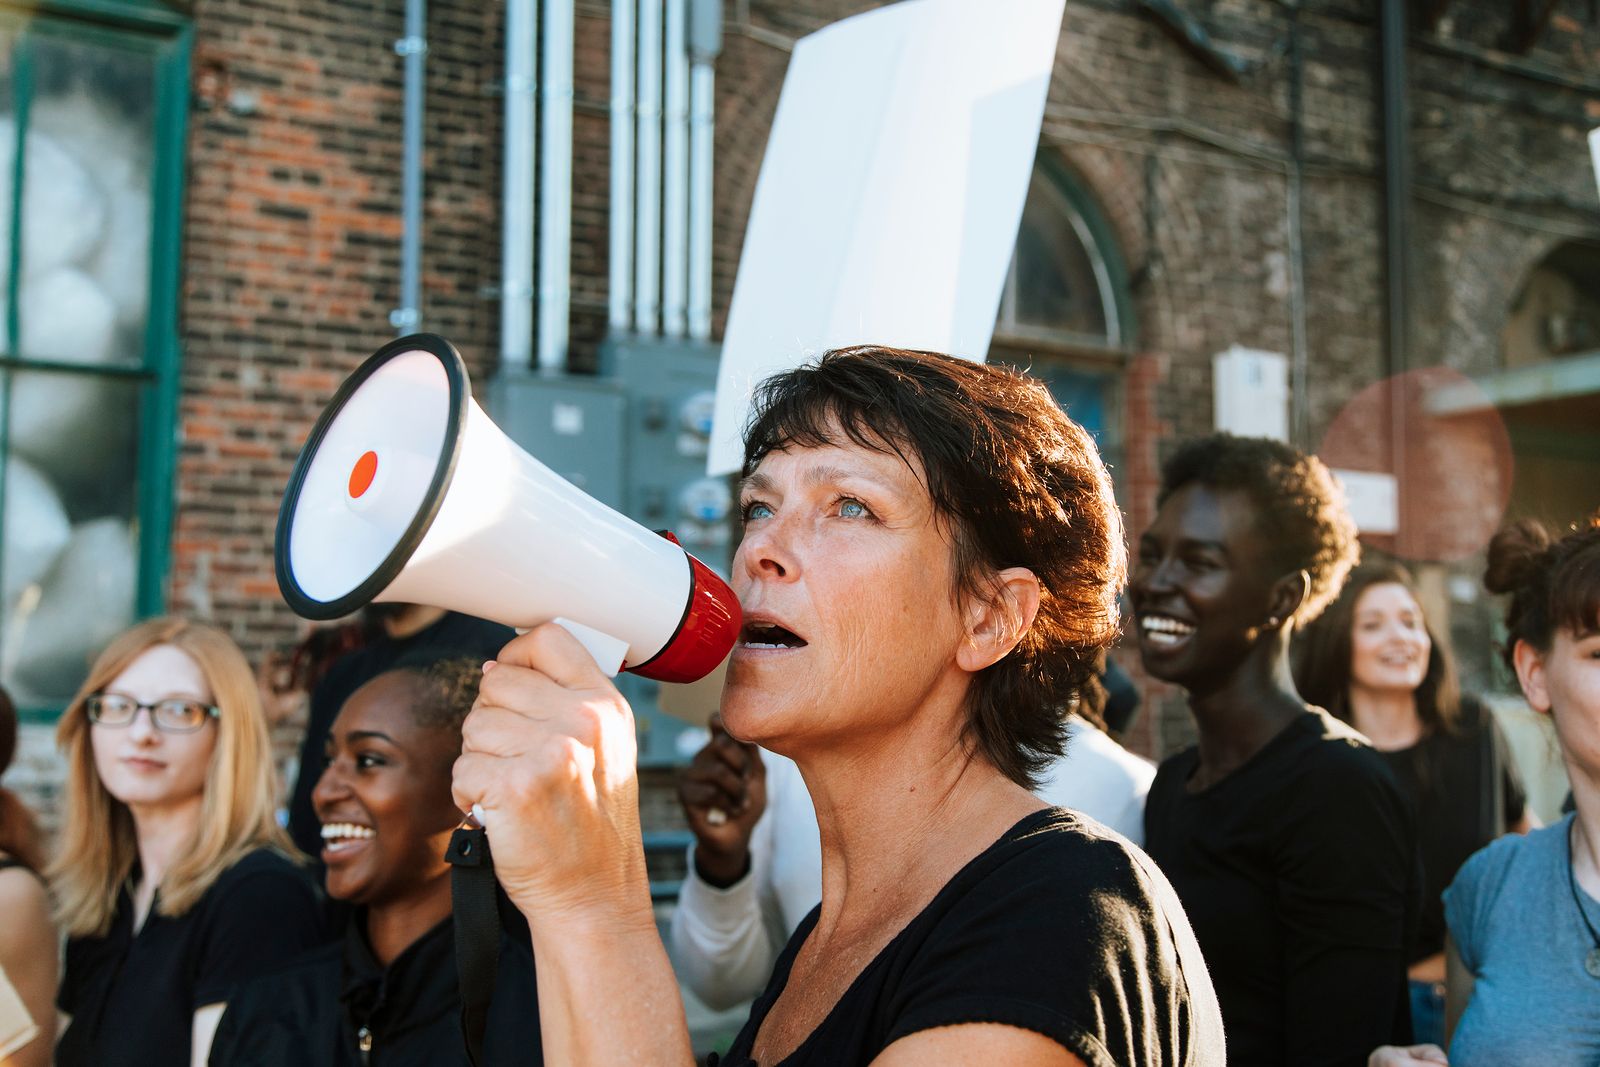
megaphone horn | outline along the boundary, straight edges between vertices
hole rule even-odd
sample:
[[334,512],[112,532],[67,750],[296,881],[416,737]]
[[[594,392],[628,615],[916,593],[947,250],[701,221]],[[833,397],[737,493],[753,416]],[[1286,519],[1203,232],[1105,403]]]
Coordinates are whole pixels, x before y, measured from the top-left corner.
[[385,344],[346,380],[317,421],[296,463],[278,518],[274,559],[279,586],[291,609],[309,619],[337,619],[375,600],[426,604],[525,628],[556,620],[574,632],[610,674],[620,668],[659,681],[689,682],[708,674],[728,655],[741,624],[738,601],[721,578],[671,539],[659,536],[588,496],[513,443],[474,402],[465,366],[454,345],[440,336],[420,333]]

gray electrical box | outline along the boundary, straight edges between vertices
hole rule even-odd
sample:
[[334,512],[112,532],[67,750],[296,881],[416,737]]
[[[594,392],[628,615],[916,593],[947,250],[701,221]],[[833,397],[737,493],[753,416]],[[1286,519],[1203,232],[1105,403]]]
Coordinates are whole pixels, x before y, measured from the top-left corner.
[[[720,347],[701,342],[621,336],[607,341],[601,351],[601,365],[608,379],[615,381],[628,398],[624,438],[626,479],[623,512],[651,529],[670,530],[687,551],[726,578],[731,558],[736,517],[732,478],[708,478],[705,473]],[[692,739],[679,747],[687,723],[658,709],[659,684],[627,675],[620,686],[634,708],[640,732],[640,760],[645,764],[683,763],[699,744]]]
[[[705,472],[719,348],[705,343],[622,336],[604,342],[600,376],[523,374],[497,377],[486,389],[486,410],[507,435],[541,462],[600,501],[653,530],[670,530],[687,551],[727,578],[737,517],[732,478],[706,478]],[[689,724],[658,709],[659,684],[624,672],[616,681],[635,711],[641,765],[684,763],[698,743],[694,737],[679,743]]]
[[492,379],[486,391],[486,412],[512,440],[546,466],[609,507],[625,511],[626,477],[624,442],[626,399],[615,382],[589,377],[568,376],[508,375]]

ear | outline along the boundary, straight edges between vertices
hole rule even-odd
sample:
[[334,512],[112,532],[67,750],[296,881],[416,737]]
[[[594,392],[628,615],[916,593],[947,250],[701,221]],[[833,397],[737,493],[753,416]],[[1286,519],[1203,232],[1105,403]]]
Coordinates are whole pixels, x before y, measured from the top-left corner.
[[1552,706],[1545,674],[1544,656],[1526,640],[1519,639],[1513,649],[1513,662],[1523,694],[1531,707],[1538,713],[1549,714]]
[[1273,584],[1269,597],[1269,617],[1266,621],[1267,628],[1275,629],[1295,616],[1308,598],[1310,585],[1310,574],[1302,569],[1286,575]]
[[1036,617],[1040,601],[1040,585],[1037,576],[1027,568],[1015,567],[1002,570],[991,577],[987,597],[973,599],[966,608],[966,638],[957,650],[957,663],[964,670],[975,673],[1003,659],[1020,641]]

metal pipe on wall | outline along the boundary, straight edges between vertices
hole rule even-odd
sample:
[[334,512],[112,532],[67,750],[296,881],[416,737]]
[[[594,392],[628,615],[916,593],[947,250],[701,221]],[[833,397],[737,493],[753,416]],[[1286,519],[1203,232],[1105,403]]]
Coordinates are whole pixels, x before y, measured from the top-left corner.
[[634,122],[635,0],[613,0],[612,14],[610,133],[609,294],[609,328],[614,333],[627,331],[632,326],[633,292]]
[[565,370],[569,335],[572,178],[573,75],[575,32],[574,0],[543,0],[541,27],[543,61],[540,66],[540,215],[538,267],[539,291],[537,361],[541,372],[555,373]]
[[422,218],[421,204],[423,174],[422,149],[425,92],[426,22],[426,0],[407,0],[405,12],[405,36],[394,43],[394,50],[404,61],[402,172],[402,220],[400,306],[390,313],[390,323],[401,335],[417,331],[421,324],[420,273]]
[[663,0],[640,0],[638,25],[637,136],[637,204],[635,223],[637,239],[635,267],[635,328],[639,333],[653,335],[659,330],[660,288],[660,235],[662,204],[661,180],[662,56]]
[[[1403,479],[1406,447],[1406,429],[1401,377],[1408,368],[1409,314],[1409,259],[1410,140],[1407,89],[1407,14],[1405,0],[1383,0],[1381,16],[1381,59],[1383,114],[1386,296],[1386,351],[1390,393],[1391,470],[1397,479]],[[1401,481],[1401,523],[1405,519],[1403,501],[1405,486]]]
[[721,44],[721,0],[692,0],[688,46],[691,61],[690,106],[690,172],[687,324],[689,336],[696,340],[709,340],[711,329],[712,238],[715,63]]
[[504,105],[504,140],[502,170],[502,256],[500,286],[500,369],[505,372],[525,372],[531,368],[533,355],[533,317],[535,165],[534,87],[537,62],[534,0],[507,0]]
[[1295,446],[1308,451],[1315,447],[1309,440],[1309,364],[1305,259],[1303,235],[1304,147],[1304,68],[1299,5],[1297,1],[1289,8],[1289,89],[1291,124],[1291,158],[1286,192],[1289,286],[1291,318],[1291,401],[1290,440]]
[[679,339],[686,331],[689,205],[689,66],[686,39],[688,13],[687,0],[666,0],[664,47],[665,56],[664,127],[662,334]]

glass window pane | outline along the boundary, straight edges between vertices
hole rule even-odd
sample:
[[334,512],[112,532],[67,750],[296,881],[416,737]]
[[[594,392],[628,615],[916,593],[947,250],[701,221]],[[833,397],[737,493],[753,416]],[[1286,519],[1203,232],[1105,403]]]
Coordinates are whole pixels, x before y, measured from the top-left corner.
[[[149,289],[152,206],[150,182],[154,129],[154,68],[151,54],[114,48],[93,39],[65,39],[41,35],[32,38],[21,214],[23,235],[18,286],[19,334],[12,349],[19,357],[89,364],[141,363]],[[16,135],[14,115],[9,128],[0,122],[0,188],[8,204]]]
[[1036,172],[1033,176],[1020,227],[1014,263],[1015,277],[1014,322],[1026,328],[1103,338],[1108,334],[1103,299],[1091,259],[1074,224],[1075,213],[1049,177]]
[[11,448],[4,461],[0,562],[0,681],[22,707],[61,707],[81,682],[89,659],[118,631],[134,619],[137,571],[137,464],[139,383],[87,375],[20,371],[9,376]]

